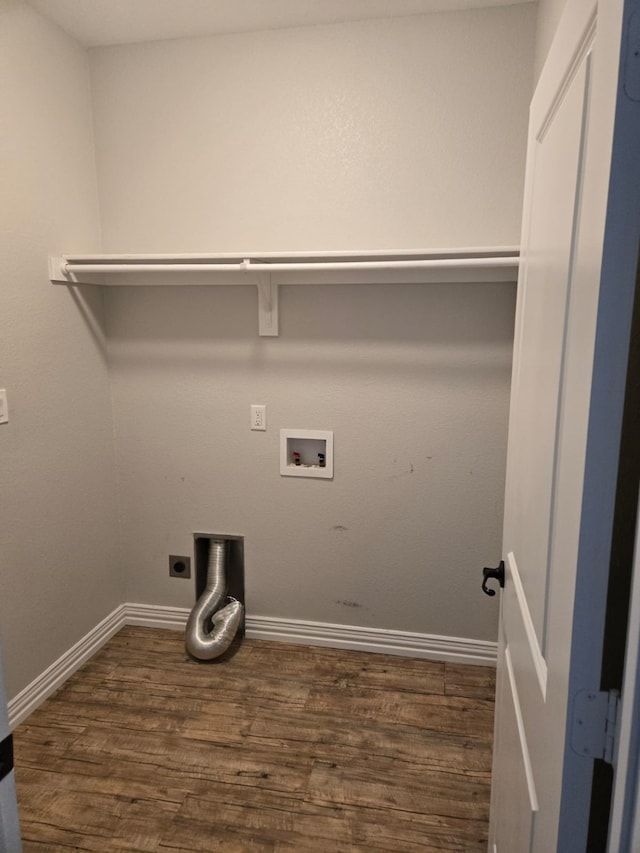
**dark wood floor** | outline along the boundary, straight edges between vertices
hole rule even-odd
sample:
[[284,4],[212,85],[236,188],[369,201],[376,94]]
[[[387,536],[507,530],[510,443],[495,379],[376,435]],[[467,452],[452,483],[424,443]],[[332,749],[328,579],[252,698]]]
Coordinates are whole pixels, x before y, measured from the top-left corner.
[[244,640],[233,655],[209,664],[189,661],[178,632],[129,627],[121,631],[15,732],[16,774],[25,851],[223,851],[284,853],[346,851],[485,851],[487,842],[494,684],[494,670],[380,655]]

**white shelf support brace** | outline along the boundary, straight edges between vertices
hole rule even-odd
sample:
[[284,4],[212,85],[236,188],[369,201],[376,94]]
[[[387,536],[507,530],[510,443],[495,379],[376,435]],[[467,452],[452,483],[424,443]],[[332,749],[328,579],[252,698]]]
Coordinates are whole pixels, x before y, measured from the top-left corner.
[[258,275],[258,314],[259,336],[278,336],[278,284],[273,281],[271,273],[267,272],[260,272]]
[[63,268],[64,258],[60,256],[51,256],[49,259],[49,279],[53,282],[72,284],[75,283],[71,277],[63,272]]

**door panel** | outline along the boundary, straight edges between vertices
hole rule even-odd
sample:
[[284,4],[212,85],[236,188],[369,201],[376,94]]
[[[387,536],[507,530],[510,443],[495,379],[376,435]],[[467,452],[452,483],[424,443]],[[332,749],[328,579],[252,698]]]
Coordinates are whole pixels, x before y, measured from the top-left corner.
[[[508,558],[505,582],[505,591],[502,604],[503,612],[503,630],[506,644],[509,650],[510,677],[505,685],[513,693],[517,693],[517,700],[514,695],[505,701],[513,703],[519,710],[525,730],[525,737],[530,751],[538,752],[541,746],[539,742],[544,735],[538,721],[544,713],[544,705],[546,697],[546,665],[542,672],[542,682],[536,664],[539,659],[539,651],[535,638],[527,627],[526,599],[519,594],[517,568],[513,554],[509,554]],[[529,754],[522,754],[522,762],[526,771],[527,765],[535,766],[535,762],[531,762]],[[534,783],[542,783],[534,777]]]
[[583,62],[539,128],[534,128],[532,189],[528,235],[519,285],[524,316],[516,352],[517,392],[510,425],[509,512],[504,531],[504,551],[515,554],[538,644],[544,653],[550,544],[552,528],[559,402],[564,356],[567,310],[570,293],[570,269],[574,239],[579,166],[581,159],[584,116],[587,93],[587,58]]
[[499,760],[503,769],[499,782],[501,799],[511,804],[499,826],[498,833],[494,840],[493,853],[507,853],[512,850],[527,850],[530,843],[533,816],[537,810],[537,799],[533,780],[526,764],[521,760],[522,756],[528,756],[528,750],[510,658],[510,652],[505,643],[501,643],[502,667],[507,683],[504,695],[506,701],[502,709],[500,751]]
[[[501,604],[493,784],[489,849],[504,853],[543,853],[583,851],[589,812],[575,812],[574,830],[560,844],[561,816],[566,790],[581,786],[592,767],[582,755],[574,765],[567,757],[567,718],[574,659],[596,674],[599,664],[577,650],[576,619],[584,636],[595,633],[605,604],[592,595],[577,608],[576,597],[579,557],[587,540],[584,510],[586,474],[598,452],[587,431],[592,419],[596,339],[607,320],[598,313],[609,178],[614,122],[613,110],[600,108],[616,98],[620,40],[614,36],[625,0],[569,0],[531,105],[510,417],[503,548],[506,574]],[[597,547],[606,552],[606,530],[603,524]]]
[[[509,809],[495,822],[494,833],[497,848],[517,853],[536,849],[536,825],[540,818],[540,803],[545,807],[543,821],[553,820],[553,807],[548,804],[547,791],[559,792],[563,754],[549,754],[549,725],[565,725],[565,720],[550,720],[547,704],[548,669],[558,663],[549,659],[546,644],[547,607],[557,588],[552,571],[562,569],[553,562],[556,503],[565,400],[564,375],[572,291],[574,251],[577,232],[586,111],[588,107],[591,48],[586,44],[580,61],[549,100],[548,109],[539,111],[539,121],[530,127],[528,218],[519,282],[518,333],[515,352],[503,542],[506,576],[500,614],[505,650],[501,659],[508,676],[502,680],[503,694],[497,696],[501,717],[494,773],[505,774],[505,761],[513,785],[520,784],[517,815]],[[572,620],[573,598],[568,594],[563,603],[565,619]],[[506,735],[513,740],[513,754],[507,759],[502,740]],[[515,719],[517,738],[512,737]],[[518,771],[512,767],[516,755]]]
[[531,104],[513,376],[504,525],[505,586],[501,598],[494,762],[489,850],[513,853],[584,853],[587,844],[594,759],[571,749],[572,699],[583,690],[599,691],[624,401],[640,227],[640,102],[628,94],[640,91],[638,42],[633,35],[640,12],[640,0],[568,0]]

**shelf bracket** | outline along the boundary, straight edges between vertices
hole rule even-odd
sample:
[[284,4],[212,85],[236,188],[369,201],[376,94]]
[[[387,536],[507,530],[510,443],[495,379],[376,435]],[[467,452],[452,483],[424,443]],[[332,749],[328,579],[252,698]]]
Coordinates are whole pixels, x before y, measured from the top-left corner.
[[266,272],[258,272],[258,314],[259,336],[278,336],[278,284],[272,281],[272,273]]
[[54,256],[49,258],[49,277],[52,282],[71,284],[76,283],[72,277],[64,272],[63,269],[64,258],[60,256]]

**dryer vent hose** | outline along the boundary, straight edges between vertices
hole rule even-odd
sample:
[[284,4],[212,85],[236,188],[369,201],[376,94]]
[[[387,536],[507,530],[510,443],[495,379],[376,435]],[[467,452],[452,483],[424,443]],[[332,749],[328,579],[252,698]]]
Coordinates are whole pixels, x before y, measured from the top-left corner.
[[[244,610],[242,603],[231,597],[227,597],[226,564],[228,541],[223,539],[210,539],[206,587],[190,614],[186,629],[186,650],[193,657],[200,660],[211,660],[220,656],[229,648],[242,621]],[[225,599],[227,603],[221,607]]]

